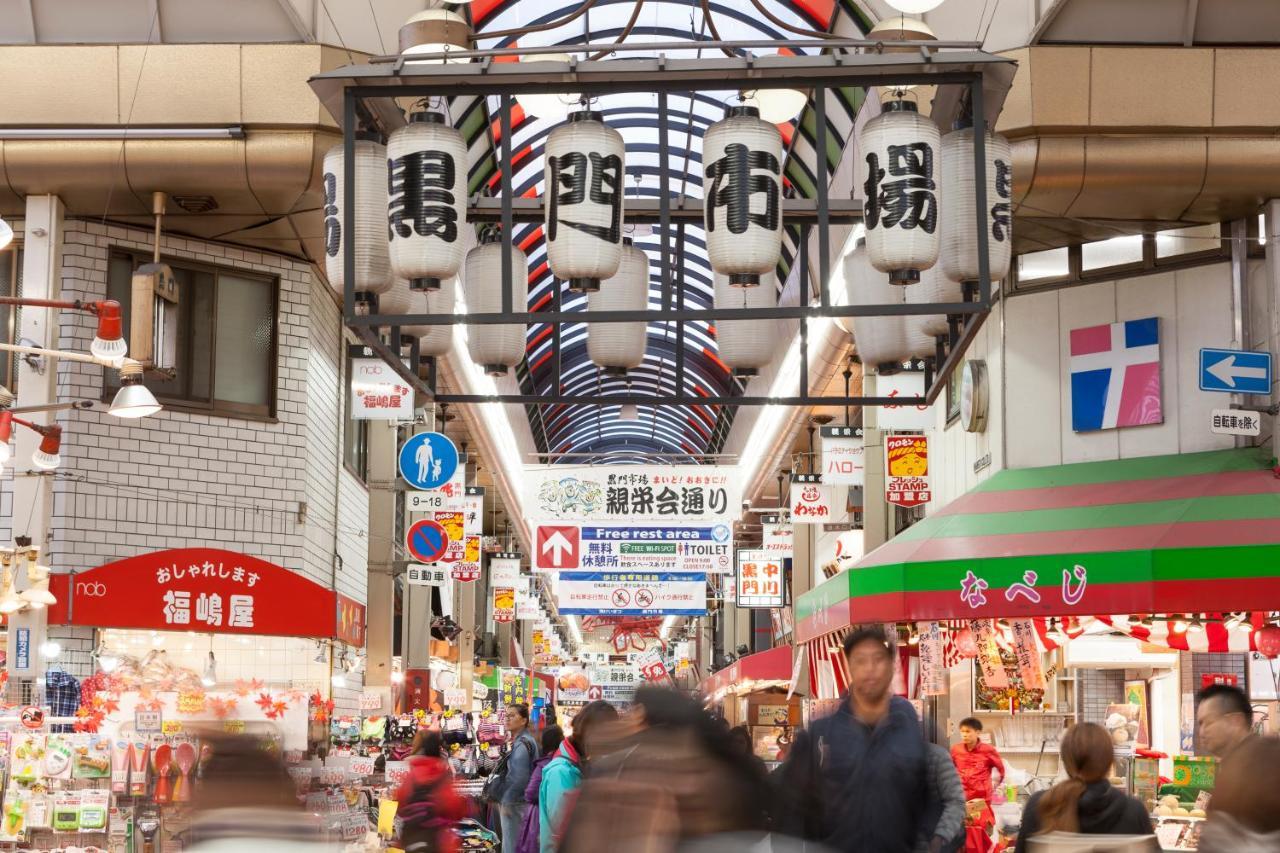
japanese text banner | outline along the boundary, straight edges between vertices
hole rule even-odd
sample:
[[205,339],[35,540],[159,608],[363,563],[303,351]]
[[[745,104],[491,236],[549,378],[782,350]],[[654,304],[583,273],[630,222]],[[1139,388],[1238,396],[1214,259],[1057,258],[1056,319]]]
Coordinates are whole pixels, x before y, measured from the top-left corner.
[[557,587],[558,609],[562,615],[681,615],[694,616],[706,614],[706,575],[693,573],[653,572],[566,572],[559,575]]
[[578,466],[526,466],[524,482],[524,503],[526,515],[534,521],[568,521],[592,524],[640,522],[683,523],[731,523],[741,512],[742,485],[737,468],[722,466]]

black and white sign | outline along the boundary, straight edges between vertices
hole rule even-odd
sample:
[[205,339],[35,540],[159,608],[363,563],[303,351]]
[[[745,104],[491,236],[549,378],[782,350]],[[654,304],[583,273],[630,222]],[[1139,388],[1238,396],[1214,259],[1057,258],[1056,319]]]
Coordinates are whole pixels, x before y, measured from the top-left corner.
[[846,427],[824,426],[821,429],[821,476],[824,483],[835,485],[864,486],[865,482],[864,447],[862,427]]
[[1216,434],[1242,436],[1259,436],[1261,429],[1261,415],[1255,412],[1224,409],[1216,409],[1212,411],[1210,428],[1212,433]]
[[451,580],[449,568],[441,564],[424,565],[420,564],[410,564],[406,571],[406,580],[410,585],[433,586],[438,587],[443,586]]

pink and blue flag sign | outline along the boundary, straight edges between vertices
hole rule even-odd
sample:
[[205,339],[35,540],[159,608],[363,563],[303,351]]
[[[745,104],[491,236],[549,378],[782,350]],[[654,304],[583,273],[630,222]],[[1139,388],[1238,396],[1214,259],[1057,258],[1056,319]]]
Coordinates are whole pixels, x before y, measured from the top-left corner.
[[1161,399],[1159,327],[1158,317],[1074,329],[1070,333],[1070,357],[1072,424],[1074,431],[1079,432],[1161,423],[1163,419]]

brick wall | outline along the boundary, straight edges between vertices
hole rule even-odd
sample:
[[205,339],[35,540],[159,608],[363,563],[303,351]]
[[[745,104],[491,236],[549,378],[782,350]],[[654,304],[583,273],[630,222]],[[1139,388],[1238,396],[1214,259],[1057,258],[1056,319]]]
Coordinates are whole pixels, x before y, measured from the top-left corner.
[[[63,466],[51,482],[55,507],[47,553],[54,571],[83,571],[116,559],[165,548],[213,546],[246,552],[288,567],[360,601],[365,601],[367,560],[367,492],[342,463],[344,348],[339,309],[309,265],[290,258],[167,235],[162,242],[163,255],[278,277],[276,420],[270,422],[169,411],[138,421],[125,421],[94,410],[61,413]],[[113,248],[150,250],[150,231],[72,219],[64,223],[62,299],[101,299],[106,293],[109,251]],[[60,361],[57,365],[59,399],[102,399],[104,371],[91,365]],[[87,352],[96,325],[91,315],[65,311],[59,314],[59,348]],[[0,482],[0,508],[12,503],[11,481]],[[64,641],[92,641],[66,630],[55,633]],[[24,507],[13,507],[13,525],[21,529]]]
[[1123,702],[1125,674],[1123,670],[1092,669],[1082,669],[1077,672],[1079,721],[1104,724],[1107,714],[1108,705]]

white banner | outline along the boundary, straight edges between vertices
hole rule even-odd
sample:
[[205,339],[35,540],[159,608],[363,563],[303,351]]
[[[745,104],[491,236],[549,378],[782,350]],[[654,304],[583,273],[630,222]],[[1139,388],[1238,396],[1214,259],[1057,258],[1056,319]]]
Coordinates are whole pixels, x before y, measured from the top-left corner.
[[775,524],[767,523],[762,525],[762,542],[761,549],[766,551],[772,556],[781,559],[792,559],[794,551],[794,528],[789,524]]
[[[933,429],[937,423],[932,407],[912,403],[899,406],[883,406],[878,409],[876,427],[884,431],[920,431]],[[896,374],[888,375],[877,375],[876,380],[877,396],[900,397],[906,399],[923,398],[926,391],[923,372],[904,371]]]
[[521,583],[521,562],[519,557],[511,557],[498,555],[489,560],[489,587],[502,587],[515,588]]
[[790,510],[792,524],[814,524],[843,522],[848,518],[846,488],[813,481],[815,478],[810,475],[801,475],[792,482]]
[[371,420],[412,420],[414,416],[414,392],[392,368],[379,358],[353,358],[351,362],[351,418]]
[[451,581],[449,569],[441,564],[424,565],[420,564],[410,564],[406,570],[406,579],[409,584],[416,585],[442,587]]
[[947,693],[947,670],[943,663],[943,642],[940,625],[937,621],[924,623],[920,628],[918,648],[920,664],[920,696],[944,695]]
[[625,615],[630,616],[675,615],[699,616],[706,614],[706,577],[700,574],[656,572],[572,572],[560,574],[557,587],[558,608],[561,615]]
[[[405,492],[405,509],[408,514],[419,514],[433,512],[463,512],[468,507],[466,494],[465,475],[460,465],[453,478],[438,489],[424,490],[413,490]],[[483,507],[483,494],[479,498]]]
[[733,567],[733,545],[730,525],[719,524],[708,527],[607,527],[583,526],[580,530],[580,549],[578,569],[597,571],[625,571],[629,570],[691,572],[718,574],[732,573]]
[[841,427],[823,426],[821,430],[821,475],[823,483],[836,485],[861,486],[865,485],[864,443],[861,427]]
[[584,466],[551,465],[525,467],[524,504],[527,518],[540,522],[565,521],[586,524],[656,523],[673,525],[731,523],[742,511],[742,485],[737,467],[692,465],[680,466],[627,465],[623,466]]

